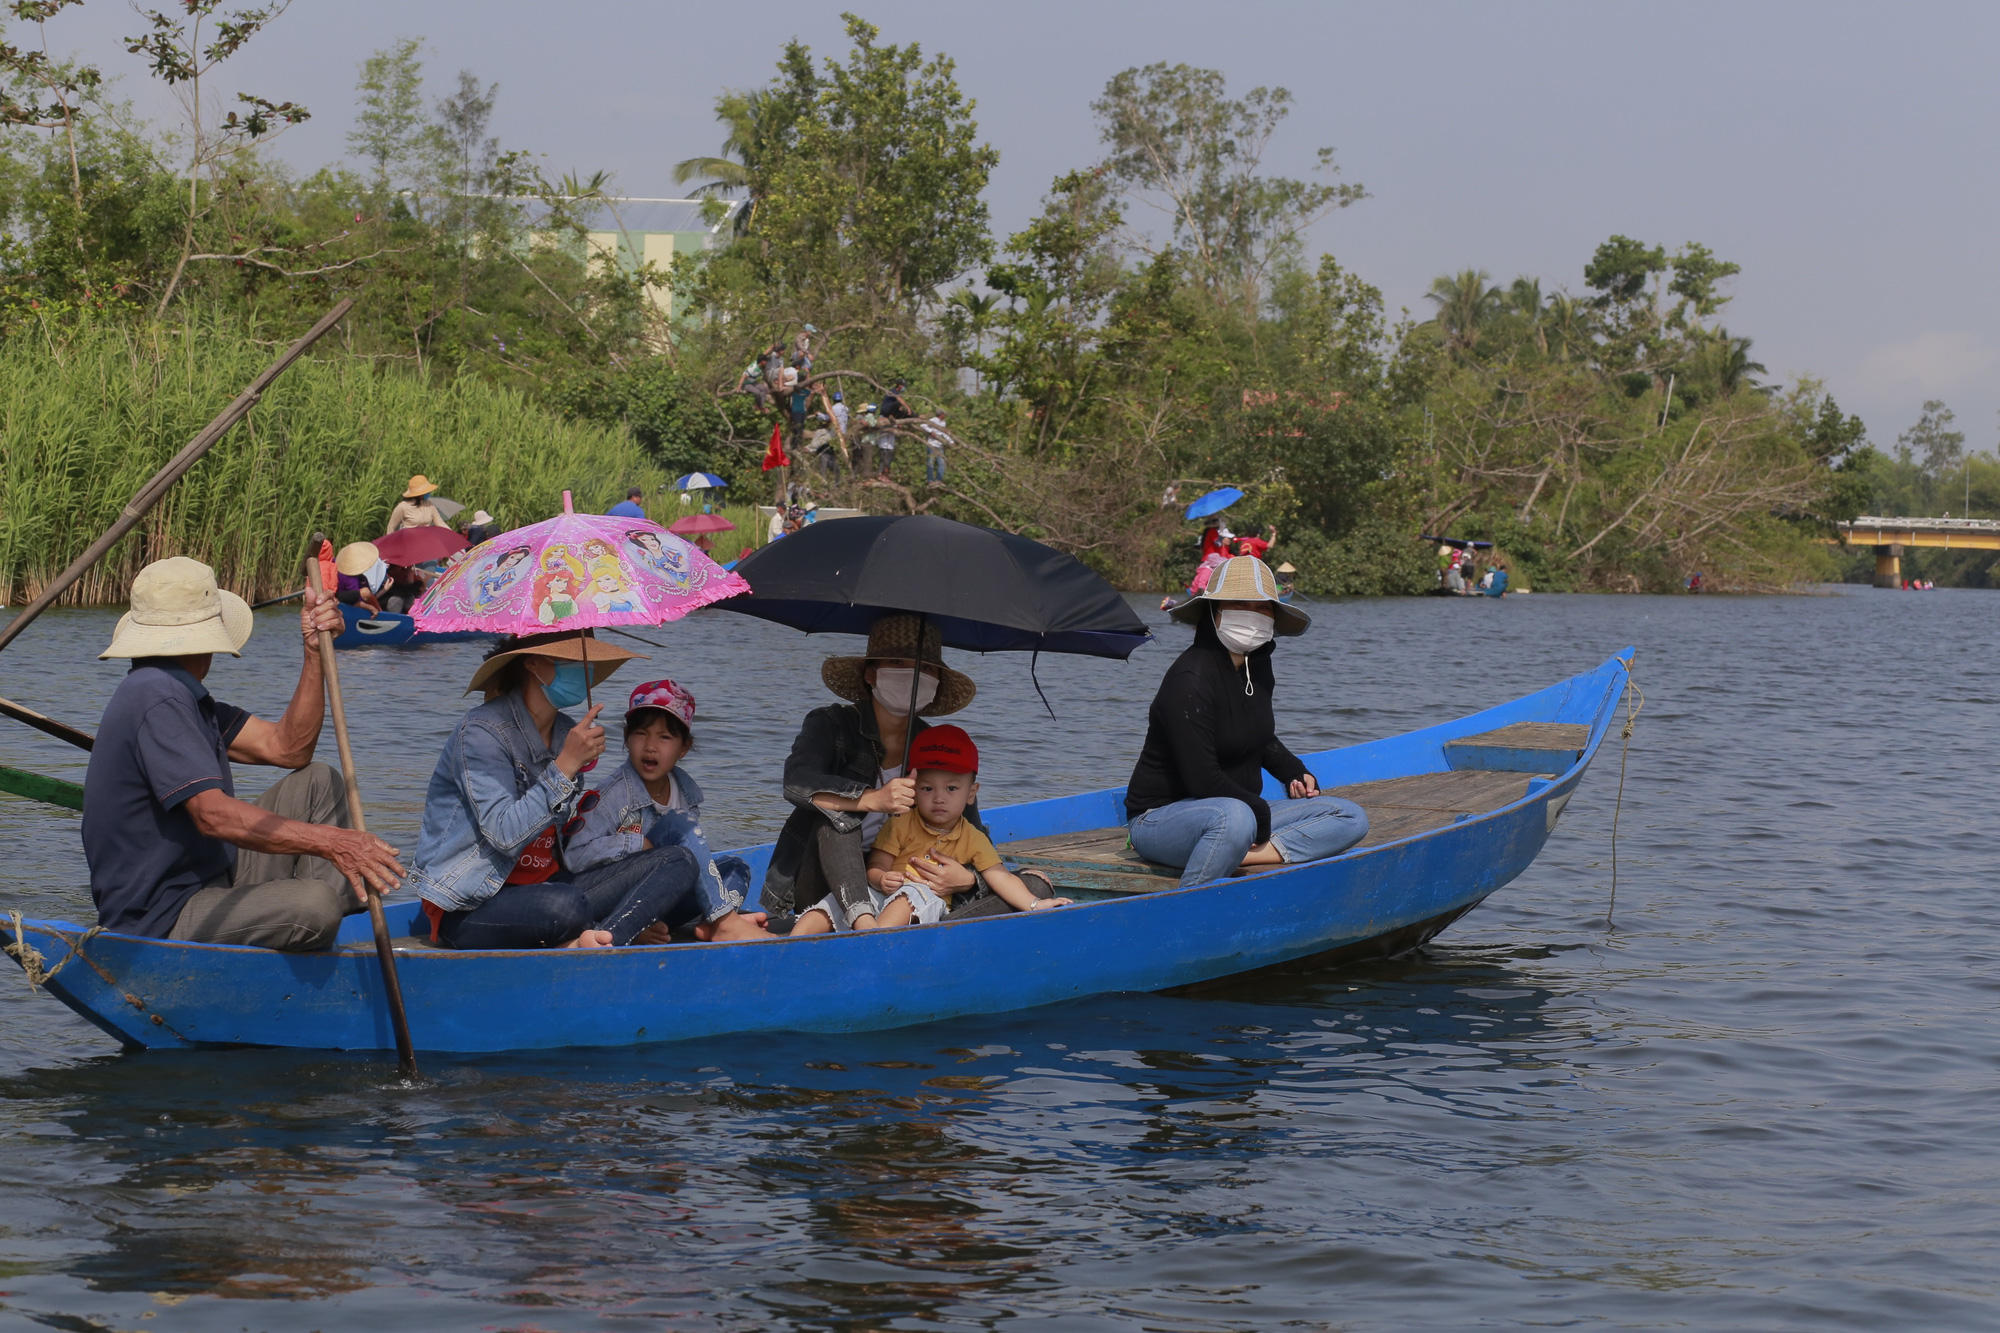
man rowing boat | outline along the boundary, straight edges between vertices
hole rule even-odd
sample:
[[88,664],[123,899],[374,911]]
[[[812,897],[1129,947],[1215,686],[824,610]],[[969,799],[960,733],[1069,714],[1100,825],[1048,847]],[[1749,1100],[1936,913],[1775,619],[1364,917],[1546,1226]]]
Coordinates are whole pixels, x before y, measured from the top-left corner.
[[[244,600],[218,588],[212,568],[184,556],[147,565],[131,585],[130,606],[100,659],[131,658],[131,667],[106,707],[86,775],[81,832],[101,927],[130,934],[291,950],[319,950],[332,944],[343,915],[365,906],[364,884],[386,893],[401,882],[396,848],[350,827],[342,778],[336,770],[312,759],[326,710],[317,636],[341,631],[338,603],[307,590],[300,618],[305,653],[292,701],[276,724],[214,699],[203,685],[216,652],[239,656],[254,627]],[[235,798],[230,762],[293,769],[253,804]]]

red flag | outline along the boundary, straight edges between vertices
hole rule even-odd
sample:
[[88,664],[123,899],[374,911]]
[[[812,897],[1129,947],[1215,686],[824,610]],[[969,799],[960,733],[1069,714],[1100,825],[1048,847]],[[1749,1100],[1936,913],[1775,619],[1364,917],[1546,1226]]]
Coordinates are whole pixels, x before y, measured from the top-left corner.
[[782,441],[782,423],[774,423],[772,434],[767,451],[762,462],[762,470],[767,472],[779,468],[788,467],[792,465],[783,448]]

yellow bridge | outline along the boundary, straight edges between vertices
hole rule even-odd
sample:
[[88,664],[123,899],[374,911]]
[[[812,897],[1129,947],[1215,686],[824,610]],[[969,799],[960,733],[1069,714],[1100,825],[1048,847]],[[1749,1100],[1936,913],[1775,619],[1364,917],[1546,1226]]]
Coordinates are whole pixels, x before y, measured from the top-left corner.
[[1900,559],[1904,547],[1928,547],[1954,549],[2000,550],[2000,521],[1944,518],[1888,518],[1865,516],[1838,525],[1841,544],[1849,547],[1872,546],[1876,557],[1874,586],[1893,588],[1900,586]]

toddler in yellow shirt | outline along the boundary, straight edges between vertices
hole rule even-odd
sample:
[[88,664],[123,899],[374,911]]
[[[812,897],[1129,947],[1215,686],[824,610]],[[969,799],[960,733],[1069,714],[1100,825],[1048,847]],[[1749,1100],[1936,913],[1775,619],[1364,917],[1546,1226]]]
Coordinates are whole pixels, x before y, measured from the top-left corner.
[[948,910],[947,897],[977,887],[981,874],[989,888],[1016,910],[1031,911],[1070,905],[1068,898],[1036,898],[1020,878],[1002,867],[1001,858],[990,839],[964,815],[977,790],[978,754],[970,736],[959,727],[946,725],[928,728],[917,736],[908,759],[915,779],[915,806],[890,820],[878,835],[867,861],[870,886],[882,899],[876,928],[942,921]]

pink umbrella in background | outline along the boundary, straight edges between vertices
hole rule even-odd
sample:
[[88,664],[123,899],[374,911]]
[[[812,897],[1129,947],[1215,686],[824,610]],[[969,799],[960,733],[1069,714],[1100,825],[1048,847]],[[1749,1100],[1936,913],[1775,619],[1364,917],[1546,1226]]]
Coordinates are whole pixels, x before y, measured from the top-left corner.
[[470,550],[435,581],[411,610],[419,631],[479,631],[516,635],[667,624],[704,605],[751,591],[749,583],[650,520],[574,513],[570,492],[564,491],[561,515],[494,537]]
[[719,515],[711,513],[701,513],[680,518],[668,526],[667,531],[678,535],[689,536],[735,530],[736,525]]

